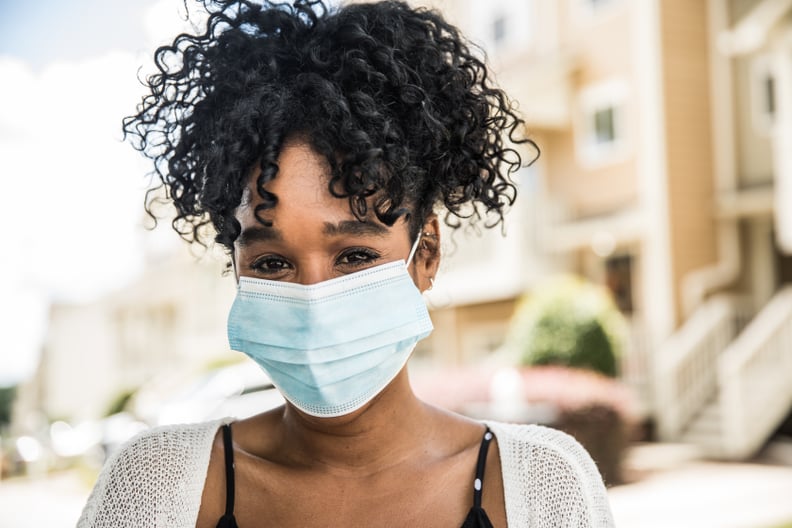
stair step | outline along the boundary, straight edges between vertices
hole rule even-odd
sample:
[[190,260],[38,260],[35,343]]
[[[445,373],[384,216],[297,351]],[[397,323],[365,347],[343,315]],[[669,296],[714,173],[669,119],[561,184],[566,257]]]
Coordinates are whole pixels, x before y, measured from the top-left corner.
[[684,442],[698,446],[709,456],[717,456],[717,454],[722,448],[722,422],[719,402],[716,400],[709,403],[703,409],[693,420],[682,434],[680,439]]

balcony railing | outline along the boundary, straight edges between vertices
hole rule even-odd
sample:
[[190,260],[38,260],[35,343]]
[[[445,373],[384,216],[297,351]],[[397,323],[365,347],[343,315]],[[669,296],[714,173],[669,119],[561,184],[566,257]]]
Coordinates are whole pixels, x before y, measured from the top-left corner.
[[719,362],[718,374],[721,387],[719,396],[724,429],[724,457],[738,459],[750,456],[758,450],[787,414],[792,406],[792,287],[787,287],[779,292],[724,352]]

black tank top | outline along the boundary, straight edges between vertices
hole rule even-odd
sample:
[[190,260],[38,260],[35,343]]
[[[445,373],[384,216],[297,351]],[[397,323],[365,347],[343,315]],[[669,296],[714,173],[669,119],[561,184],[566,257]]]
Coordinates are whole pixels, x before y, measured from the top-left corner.
[[[481,504],[485,465],[489,445],[493,436],[488,427],[482,439],[478,455],[475,477],[473,485],[473,504],[461,528],[493,528],[491,523]],[[226,489],[226,511],[217,524],[217,528],[238,528],[234,514],[234,469],[232,441],[230,424],[224,424],[222,427],[225,457]]]

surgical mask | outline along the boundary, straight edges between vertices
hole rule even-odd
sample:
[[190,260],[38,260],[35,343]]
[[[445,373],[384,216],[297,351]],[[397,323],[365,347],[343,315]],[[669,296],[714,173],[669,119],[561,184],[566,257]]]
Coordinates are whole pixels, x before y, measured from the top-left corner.
[[429,335],[433,328],[424,300],[406,269],[419,243],[417,239],[406,262],[400,260],[315,284],[306,285],[244,277],[239,278],[237,296],[229,314],[228,333],[231,348],[247,354],[268,373],[272,382],[289,402],[305,413],[319,418],[345,415],[361,408],[383,390],[403,368],[418,341]]

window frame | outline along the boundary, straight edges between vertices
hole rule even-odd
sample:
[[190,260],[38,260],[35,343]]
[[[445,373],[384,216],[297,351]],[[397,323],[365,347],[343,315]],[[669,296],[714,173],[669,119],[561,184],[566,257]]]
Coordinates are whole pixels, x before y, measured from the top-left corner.
[[[621,162],[629,155],[630,148],[628,118],[630,111],[628,83],[623,79],[615,78],[585,86],[578,92],[577,117],[575,121],[575,147],[577,160],[585,167],[594,168]],[[596,121],[597,114],[608,109],[612,111],[613,140],[605,142],[598,140]]]
[[[777,119],[778,105],[778,97],[777,76],[773,63],[772,56],[768,54],[761,54],[752,59],[750,66],[749,91],[751,120],[755,131],[765,136],[773,135]],[[766,83],[767,79],[772,79],[774,86],[773,92],[774,112],[767,111],[767,98]]]

